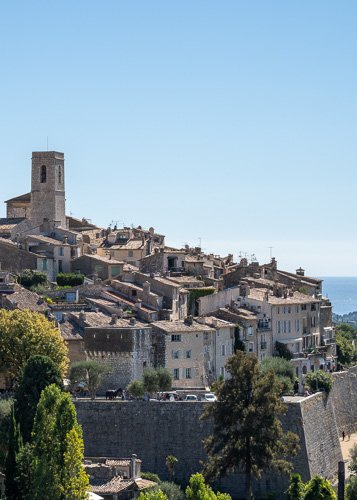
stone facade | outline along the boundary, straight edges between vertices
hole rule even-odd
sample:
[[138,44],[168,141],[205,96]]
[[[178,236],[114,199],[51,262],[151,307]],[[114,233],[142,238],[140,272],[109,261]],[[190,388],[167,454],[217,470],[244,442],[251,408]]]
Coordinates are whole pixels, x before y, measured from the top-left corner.
[[[163,478],[168,478],[165,457],[170,453],[179,459],[175,470],[176,478],[180,481],[187,481],[191,474],[202,469],[201,462],[207,458],[201,441],[212,431],[211,422],[199,420],[206,403],[178,402],[91,402],[77,401],[76,405],[79,422],[83,426],[85,453],[91,456],[127,456],[135,452],[142,458],[146,470],[157,473]],[[283,427],[297,433],[300,438],[300,451],[293,461],[295,471],[300,473],[305,482],[317,474],[322,474],[330,479],[336,478],[338,461],[343,460],[338,437],[343,430],[356,431],[357,413],[357,388],[355,382],[357,367],[348,372],[335,374],[335,384],[328,398],[320,393],[306,398],[287,398],[288,414],[282,419]],[[264,476],[254,487],[256,496],[274,492],[276,499],[284,498],[283,493],[287,486],[288,478],[275,475]],[[218,485],[221,490],[228,490],[235,498],[242,494],[243,478],[232,475],[226,478]]]
[[42,224],[44,219],[58,221],[62,227],[66,227],[65,204],[65,190],[64,167],[64,153],[53,152],[32,152],[32,159],[31,194],[31,221],[33,226],[38,226]]

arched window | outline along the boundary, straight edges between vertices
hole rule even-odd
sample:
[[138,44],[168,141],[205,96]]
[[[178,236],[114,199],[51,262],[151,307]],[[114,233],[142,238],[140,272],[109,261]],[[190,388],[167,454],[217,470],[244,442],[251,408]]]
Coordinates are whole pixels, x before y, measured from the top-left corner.
[[46,183],[47,172],[46,171],[46,167],[47,166],[43,165],[41,167],[40,182],[42,183]]
[[62,183],[62,175],[61,168],[59,165],[58,170],[58,182],[60,186]]

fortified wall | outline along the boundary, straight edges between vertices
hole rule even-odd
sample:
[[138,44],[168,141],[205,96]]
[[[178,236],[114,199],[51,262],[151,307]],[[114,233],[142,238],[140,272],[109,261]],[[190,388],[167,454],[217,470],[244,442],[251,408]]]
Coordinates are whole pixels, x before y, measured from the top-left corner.
[[[172,454],[179,459],[174,473],[179,481],[186,482],[191,474],[203,469],[201,463],[206,457],[202,442],[210,433],[212,429],[211,422],[199,420],[207,403],[199,402],[89,401],[77,401],[76,405],[79,421],[82,426],[86,456],[126,457],[135,452],[143,461],[143,470],[154,472],[167,479],[168,473],[165,464],[166,456]],[[299,435],[300,441],[300,452],[293,460],[295,471],[301,473],[304,482],[316,474],[322,474],[331,479],[336,478],[338,461],[342,460],[339,437],[342,430],[356,430],[357,394],[356,382],[357,367],[347,372],[336,374],[334,387],[328,398],[320,393],[305,398],[301,397],[287,398],[288,411],[283,420],[283,426]],[[255,485],[255,493],[257,498],[267,492],[274,492],[276,499],[287,487],[287,478],[270,473]],[[219,484],[221,491],[228,491],[237,499],[242,494],[243,480],[235,475],[231,475]]]

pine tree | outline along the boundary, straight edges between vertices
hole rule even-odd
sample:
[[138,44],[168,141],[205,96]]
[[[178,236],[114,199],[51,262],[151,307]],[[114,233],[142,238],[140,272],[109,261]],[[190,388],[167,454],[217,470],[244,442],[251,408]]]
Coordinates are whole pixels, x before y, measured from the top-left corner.
[[292,474],[290,480],[289,488],[288,489],[286,493],[287,497],[287,500],[303,500],[304,498],[304,494],[305,486],[301,478],[301,474]]
[[63,499],[80,500],[86,498],[85,494],[88,484],[88,478],[82,466],[83,452],[83,443],[81,431],[76,418],[76,412],[69,394],[61,392],[54,384],[44,389],[37,408],[32,435],[33,455],[31,485],[32,500],[59,500]]
[[30,441],[33,424],[38,403],[43,389],[49,385],[56,384],[60,389],[64,389],[61,374],[58,365],[53,360],[46,356],[40,355],[36,355],[29,358],[21,377],[15,395],[15,407],[16,417],[19,423],[23,440],[25,443]]
[[329,481],[320,476],[314,476],[306,485],[304,500],[336,500],[337,497]]
[[63,479],[63,495],[65,499],[86,500],[88,496],[86,492],[89,487],[89,479],[83,468],[82,463],[84,449],[82,437],[78,428],[74,427],[67,433],[65,447],[63,469],[62,475]]
[[288,458],[297,452],[298,444],[298,437],[290,432],[284,433],[278,416],[285,413],[287,409],[280,397],[280,386],[273,371],[261,374],[256,357],[239,351],[227,361],[226,367],[231,377],[218,385],[217,391],[218,401],[207,406],[204,418],[213,418],[213,433],[205,442],[208,459],[204,472],[208,479],[222,476],[229,472],[237,469],[245,473],[245,500],[250,500],[252,495],[252,476],[260,477],[262,472],[273,467],[283,472],[291,472],[292,465]]
[[20,493],[18,483],[16,479],[17,475],[17,467],[16,463],[18,454],[22,448],[22,442],[21,435],[18,424],[16,421],[15,416],[14,407],[12,407],[10,423],[9,434],[8,454],[7,455],[5,467],[5,473],[6,477],[5,484],[5,491],[7,499],[16,499],[16,500],[20,497]]

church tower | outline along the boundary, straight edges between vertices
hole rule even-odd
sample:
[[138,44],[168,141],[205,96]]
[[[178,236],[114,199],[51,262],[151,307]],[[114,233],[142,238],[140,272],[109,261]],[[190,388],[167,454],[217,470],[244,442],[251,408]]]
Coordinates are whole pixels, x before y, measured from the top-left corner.
[[52,152],[32,152],[32,159],[31,196],[31,213],[30,217],[33,227],[41,225],[45,219],[59,222],[60,226],[66,228],[65,203],[64,161],[64,153],[50,151]]

